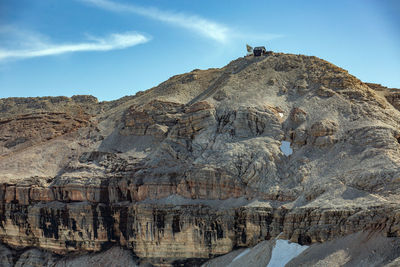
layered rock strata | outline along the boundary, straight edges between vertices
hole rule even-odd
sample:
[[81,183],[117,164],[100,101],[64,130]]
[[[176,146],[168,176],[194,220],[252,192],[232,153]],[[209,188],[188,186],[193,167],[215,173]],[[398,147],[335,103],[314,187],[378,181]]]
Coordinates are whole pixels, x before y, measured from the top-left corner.
[[[59,255],[74,253],[99,252],[116,245],[132,250],[140,262],[149,262],[158,266],[171,265],[198,264],[210,258],[278,236],[303,244],[323,242],[364,230],[380,232],[389,237],[400,237],[400,114],[397,103],[397,91],[372,84],[366,84],[341,69],[319,58],[275,53],[258,58],[248,57],[237,59],[221,69],[195,70],[190,73],[176,76],[150,90],[112,102],[100,102],[89,96],[28,99],[1,99],[0,134],[0,240],[16,250],[34,246]],[[282,141],[289,141],[294,152],[288,157],[279,149]]]

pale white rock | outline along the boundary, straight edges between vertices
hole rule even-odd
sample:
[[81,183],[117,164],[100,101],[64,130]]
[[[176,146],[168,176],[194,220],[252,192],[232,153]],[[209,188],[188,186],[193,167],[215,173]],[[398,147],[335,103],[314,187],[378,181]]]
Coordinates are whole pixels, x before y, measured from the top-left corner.
[[296,257],[309,247],[307,246],[303,246],[296,243],[292,243],[287,240],[277,239],[274,247],[272,251],[272,255],[267,267],[280,267],[284,266],[291,260]]
[[282,152],[285,156],[289,156],[293,154],[293,149],[291,147],[291,143],[287,141],[282,141],[280,148]]

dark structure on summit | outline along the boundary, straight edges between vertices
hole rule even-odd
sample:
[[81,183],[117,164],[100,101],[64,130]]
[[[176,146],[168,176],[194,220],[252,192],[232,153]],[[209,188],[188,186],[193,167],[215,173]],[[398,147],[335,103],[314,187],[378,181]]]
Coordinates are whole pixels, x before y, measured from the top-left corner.
[[254,57],[255,56],[259,56],[267,54],[266,48],[263,46],[259,46],[261,47],[255,47],[253,50]]

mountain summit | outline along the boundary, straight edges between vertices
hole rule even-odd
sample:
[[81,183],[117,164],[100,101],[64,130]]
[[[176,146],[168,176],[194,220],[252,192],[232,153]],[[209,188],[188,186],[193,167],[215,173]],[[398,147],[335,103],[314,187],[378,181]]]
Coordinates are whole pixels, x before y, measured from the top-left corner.
[[[0,238],[4,245],[1,252],[5,262],[27,262],[45,258],[49,264],[73,264],[73,258],[56,256],[74,252],[102,252],[91,257],[122,254],[121,260],[132,261],[120,247],[130,249],[136,257],[136,263],[147,262],[159,266],[197,264],[240,248],[250,247],[277,237],[304,245],[314,244],[312,254],[323,246],[346,239],[364,242],[364,235],[372,236],[382,244],[393,244],[371,266],[400,260],[400,90],[362,82],[347,71],[317,57],[273,53],[266,56],[240,58],[219,69],[198,70],[175,76],[151,89],[110,102],[99,102],[92,96],[17,98],[0,99],[0,170]],[[311,267],[311,262],[303,256],[298,261]],[[29,246],[43,249],[21,250]]]

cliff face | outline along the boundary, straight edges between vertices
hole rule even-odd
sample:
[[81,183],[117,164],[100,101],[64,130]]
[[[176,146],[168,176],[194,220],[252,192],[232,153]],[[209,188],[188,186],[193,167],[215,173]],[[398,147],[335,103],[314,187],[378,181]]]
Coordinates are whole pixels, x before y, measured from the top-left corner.
[[[0,183],[0,240],[15,249],[38,247],[57,254],[103,251],[114,244],[132,250],[139,259],[157,265],[198,263],[241,247],[248,247],[277,236],[304,244],[322,242],[364,230],[379,231],[390,237],[400,237],[400,114],[395,91],[376,85],[363,83],[342,69],[315,57],[281,54],[274,54],[258,58],[248,57],[238,59],[221,69],[199,70],[176,76],[150,90],[112,102],[99,103],[91,96],[76,96],[69,98],[6,99],[0,100]],[[279,147],[283,140],[290,142],[293,153],[287,157]]]

